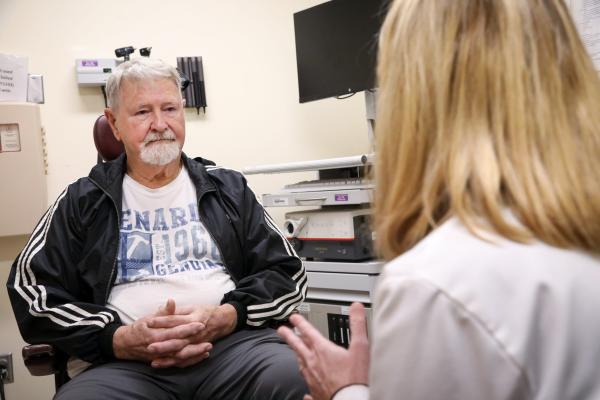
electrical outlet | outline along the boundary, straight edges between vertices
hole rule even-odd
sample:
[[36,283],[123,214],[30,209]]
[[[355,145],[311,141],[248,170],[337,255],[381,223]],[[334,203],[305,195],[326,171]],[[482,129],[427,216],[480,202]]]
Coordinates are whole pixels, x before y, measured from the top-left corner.
[[14,379],[12,357],[12,353],[6,353],[4,354],[0,354],[0,371],[2,378],[3,384],[13,383]]

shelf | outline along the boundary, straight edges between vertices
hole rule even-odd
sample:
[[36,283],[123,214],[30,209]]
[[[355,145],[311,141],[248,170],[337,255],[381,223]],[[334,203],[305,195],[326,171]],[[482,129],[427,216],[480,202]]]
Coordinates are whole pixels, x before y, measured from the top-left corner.
[[312,206],[349,205],[367,204],[373,202],[373,189],[351,189],[347,190],[330,190],[306,192],[291,192],[272,194],[264,194],[262,197],[263,206],[268,207]]
[[303,261],[307,272],[317,272],[359,274],[376,275],[380,274],[386,262],[379,260],[374,261],[358,262],[347,262],[325,261]]
[[371,303],[379,276],[375,274],[373,275],[357,273],[331,272],[323,272],[307,271],[308,287],[306,298],[314,301],[319,300],[346,302],[360,301],[361,302]]
[[360,166],[371,164],[374,158],[374,154],[363,154],[356,156],[335,158],[316,160],[305,161],[255,166],[251,166],[243,168],[242,172],[247,175],[253,174],[297,172],[302,171],[308,171],[328,169],[341,168]]
[[307,272],[308,286],[307,299],[314,300],[322,300],[342,302],[349,302],[358,301],[371,304],[378,277],[385,263],[379,260],[374,261],[360,262],[352,263],[348,262],[320,261],[303,261]]

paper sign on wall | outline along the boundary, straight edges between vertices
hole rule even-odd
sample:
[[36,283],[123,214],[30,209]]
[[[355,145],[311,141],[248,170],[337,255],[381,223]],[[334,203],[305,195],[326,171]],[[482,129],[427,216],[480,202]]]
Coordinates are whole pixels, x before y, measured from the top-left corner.
[[19,128],[18,124],[0,124],[0,153],[5,152],[17,152],[21,151],[20,135]]
[[23,102],[27,101],[28,67],[28,61],[27,57],[15,56],[14,55],[0,54],[0,101],[8,101]]

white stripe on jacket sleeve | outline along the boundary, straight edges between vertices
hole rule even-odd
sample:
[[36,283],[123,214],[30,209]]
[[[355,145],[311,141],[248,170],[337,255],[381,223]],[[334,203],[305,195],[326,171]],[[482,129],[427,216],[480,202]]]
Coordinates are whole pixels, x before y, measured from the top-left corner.
[[94,314],[88,312],[75,305],[67,303],[56,307],[48,307],[46,302],[47,298],[46,286],[37,284],[36,278],[31,266],[31,261],[36,254],[43,249],[46,242],[48,231],[55,212],[60,202],[66,196],[67,188],[59,196],[55,202],[44,215],[34,230],[28,242],[18,258],[14,284],[15,289],[28,304],[30,314],[36,317],[44,317],[63,327],[93,325],[103,328],[109,323],[114,321],[114,316],[108,312],[104,311]]
[[288,255],[297,258],[300,263],[300,269],[291,279],[296,283],[294,291],[279,297],[268,303],[249,305],[247,308],[247,325],[256,326],[262,325],[267,319],[283,319],[297,307],[304,298],[306,291],[306,282],[307,278],[304,265],[291,245],[283,235],[267,212],[265,210],[264,214],[267,226],[275,232],[280,237]]
[[[284,249],[289,256],[297,258],[300,263],[300,269],[291,278],[295,283],[295,287],[293,291],[279,297],[268,303],[259,304],[255,304],[247,306],[247,317],[246,324],[253,326],[259,326],[264,324],[267,320],[272,319],[280,320],[286,318],[300,303],[304,299],[307,288],[307,278],[304,265],[293,247],[285,237],[272,218],[264,208],[261,201],[247,184],[246,187],[255,198],[257,202],[262,208],[267,226],[281,238]],[[210,172],[224,168],[220,166],[209,166],[205,169]],[[243,173],[236,171],[242,175]]]

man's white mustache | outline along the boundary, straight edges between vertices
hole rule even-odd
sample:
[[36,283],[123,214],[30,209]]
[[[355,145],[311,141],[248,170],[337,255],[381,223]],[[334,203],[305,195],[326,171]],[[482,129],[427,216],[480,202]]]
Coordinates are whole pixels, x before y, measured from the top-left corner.
[[176,138],[175,134],[170,130],[167,130],[163,132],[159,132],[153,131],[148,133],[144,139],[143,144],[145,145],[151,142],[161,140],[175,140]]

